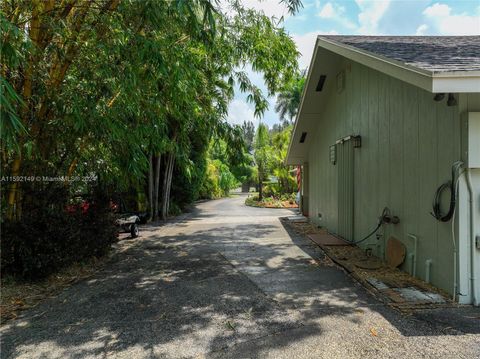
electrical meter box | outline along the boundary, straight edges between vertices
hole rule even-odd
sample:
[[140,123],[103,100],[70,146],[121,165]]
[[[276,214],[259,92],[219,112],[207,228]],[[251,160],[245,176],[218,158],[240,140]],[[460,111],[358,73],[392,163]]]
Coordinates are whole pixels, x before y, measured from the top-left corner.
[[480,112],[469,112],[467,116],[468,140],[467,150],[468,152],[467,156],[468,160],[467,162],[469,168],[480,168]]

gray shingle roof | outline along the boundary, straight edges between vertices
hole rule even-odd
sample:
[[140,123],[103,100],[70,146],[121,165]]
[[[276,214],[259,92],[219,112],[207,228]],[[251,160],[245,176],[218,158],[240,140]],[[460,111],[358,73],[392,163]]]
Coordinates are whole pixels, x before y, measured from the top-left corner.
[[319,37],[347,45],[378,55],[401,62],[405,64],[429,71],[434,72],[475,71],[480,71],[480,36],[330,36],[321,36]]

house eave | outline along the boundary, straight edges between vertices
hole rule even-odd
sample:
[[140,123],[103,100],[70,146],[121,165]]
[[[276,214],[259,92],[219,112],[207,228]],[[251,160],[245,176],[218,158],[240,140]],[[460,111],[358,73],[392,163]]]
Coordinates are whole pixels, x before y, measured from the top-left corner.
[[299,122],[299,120],[305,97],[306,92],[308,87],[308,83],[310,80],[312,71],[318,48],[318,44],[319,38],[317,37],[312,56],[308,69],[307,77],[302,93],[299,109],[298,109],[294,124],[286,157],[285,162],[286,165],[299,165],[303,164],[303,160],[299,158],[295,158],[291,157],[291,149],[293,145],[293,142]]

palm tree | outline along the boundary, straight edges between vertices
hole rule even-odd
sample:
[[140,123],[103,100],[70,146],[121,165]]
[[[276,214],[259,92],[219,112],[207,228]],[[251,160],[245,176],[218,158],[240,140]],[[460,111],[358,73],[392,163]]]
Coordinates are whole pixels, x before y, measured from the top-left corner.
[[306,70],[303,70],[291,81],[285,85],[278,95],[275,106],[275,112],[279,113],[280,118],[284,124],[291,124],[296,116],[300,103],[304,85],[305,83],[305,78]]

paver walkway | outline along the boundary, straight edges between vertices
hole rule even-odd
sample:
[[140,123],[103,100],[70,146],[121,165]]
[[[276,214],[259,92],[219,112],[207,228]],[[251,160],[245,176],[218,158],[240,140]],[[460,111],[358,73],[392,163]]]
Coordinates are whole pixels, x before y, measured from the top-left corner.
[[[448,312],[425,312],[406,317],[381,304],[336,267],[317,265],[311,258],[323,258],[322,252],[308,241],[286,231],[278,218],[292,213],[288,210],[251,208],[243,205],[244,196],[199,203],[194,212],[179,222],[160,227],[144,228],[141,239],[120,241],[115,259],[93,277],[77,284],[23,314],[21,318],[2,327],[2,358],[211,358],[449,358],[480,358],[480,326],[458,323],[457,328],[450,326]],[[480,314],[477,309],[466,308],[465,318]]]

